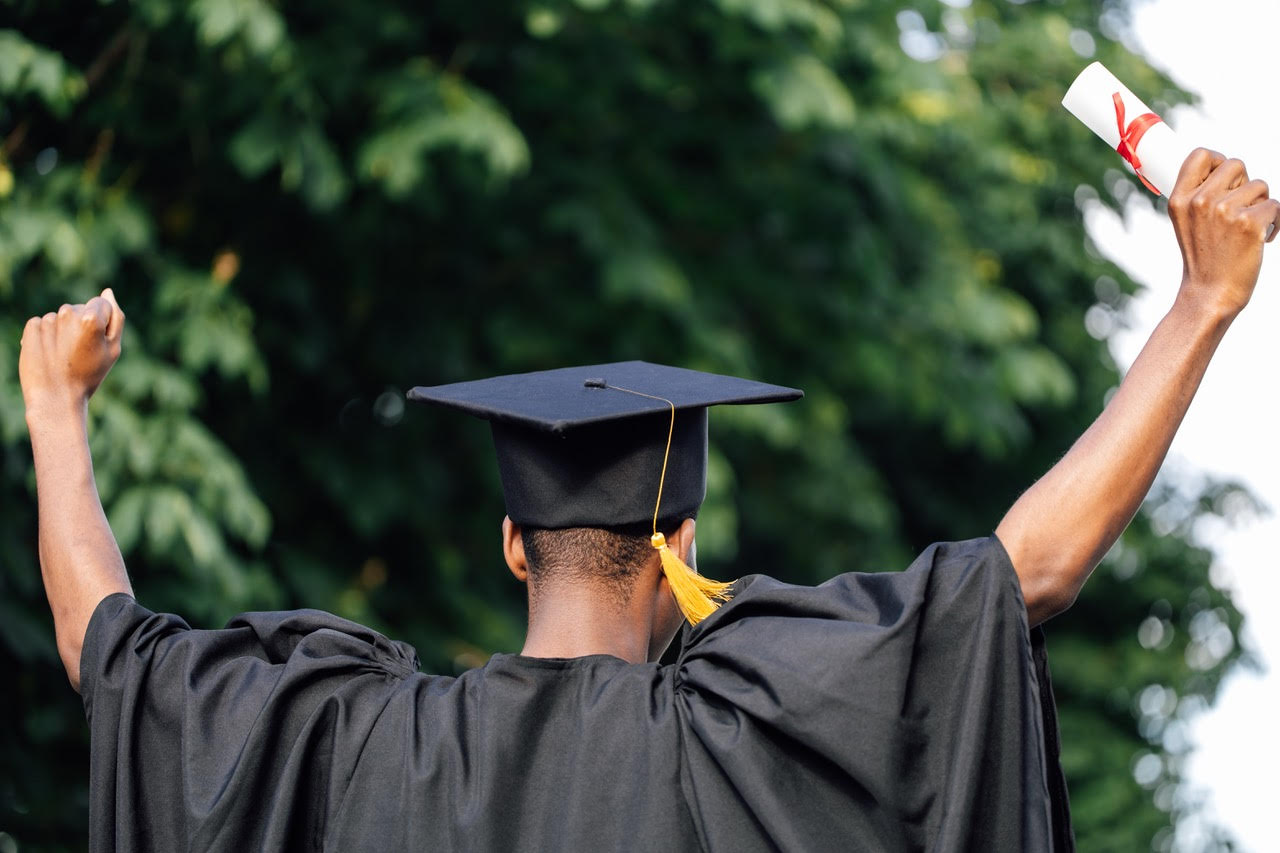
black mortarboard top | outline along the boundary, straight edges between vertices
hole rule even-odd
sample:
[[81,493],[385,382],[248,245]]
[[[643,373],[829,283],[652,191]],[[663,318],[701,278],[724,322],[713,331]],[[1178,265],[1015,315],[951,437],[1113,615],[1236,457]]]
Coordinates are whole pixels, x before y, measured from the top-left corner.
[[461,410],[491,422],[508,515],[518,524],[549,528],[623,526],[653,521],[661,481],[661,519],[693,517],[705,496],[707,449],[707,406],[791,401],[804,396],[799,390],[739,378],[635,361],[525,373],[409,390],[408,398]]

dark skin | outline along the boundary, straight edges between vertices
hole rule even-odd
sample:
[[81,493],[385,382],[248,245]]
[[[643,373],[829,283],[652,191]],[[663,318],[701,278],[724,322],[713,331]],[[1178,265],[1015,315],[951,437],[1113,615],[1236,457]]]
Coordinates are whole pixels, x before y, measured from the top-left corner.
[[63,305],[59,311],[29,320],[24,330],[19,368],[37,477],[40,563],[46,591],[53,612],[58,650],[73,688],[79,689],[79,662],[83,641],[93,609],[105,596],[119,592],[133,594],[122,557],[108,525],[97,494],[87,436],[87,402],[119,356],[125,319],[110,288],[84,305]]
[[1103,413],[1053,468],[1018,499],[995,530],[1019,576],[1032,626],[1070,607],[1092,571],[1127,526],[1149,490],[1212,357],[1229,326],[1249,302],[1260,273],[1264,243],[1274,239],[1280,220],[1280,202],[1270,198],[1266,182],[1250,179],[1243,162],[1200,148],[1186,159],[1169,200],[1169,213],[1184,261],[1183,278],[1174,304],[1152,334]]
[[[1186,160],[1168,204],[1185,265],[1179,294],[1103,413],[1057,464],[1017,500],[996,529],[1018,576],[1032,626],[1069,607],[1091,572],[1133,516],[1150,487],[1221,337],[1250,299],[1259,274],[1263,248],[1280,222],[1280,203],[1270,198],[1266,183],[1250,179],[1242,162],[1200,148]],[[63,305],[58,312],[31,319],[24,330],[19,368],[38,479],[40,565],[54,617],[59,651],[71,683],[78,689],[81,647],[92,611],[107,594],[133,592],[97,494],[86,434],[88,401],[119,355],[124,316],[109,289],[84,305]],[[551,581],[531,593],[530,623],[524,654],[538,657],[573,657],[603,653],[633,662],[656,660],[678,629],[680,618],[655,551],[640,569],[632,593],[622,606],[613,591]],[[530,574],[518,525],[503,521],[503,554],[516,579],[527,582]],[[687,519],[668,541],[677,555],[689,562],[694,550],[694,523]]]
[[[573,579],[547,579],[529,590],[529,626],[522,654],[533,657],[568,658],[592,654],[607,654],[632,662],[658,660],[677,632],[683,619],[661,568],[660,557],[655,549],[641,567],[626,603],[620,603],[615,592]],[[531,583],[520,527],[506,517],[502,522],[503,555],[512,574],[523,583]],[[684,562],[693,567],[695,522],[688,518],[667,538],[668,546]]]

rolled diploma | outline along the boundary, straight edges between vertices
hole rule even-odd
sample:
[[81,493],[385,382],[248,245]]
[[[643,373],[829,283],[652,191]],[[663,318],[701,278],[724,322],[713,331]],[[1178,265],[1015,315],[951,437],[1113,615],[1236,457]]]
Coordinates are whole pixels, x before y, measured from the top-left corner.
[[[1117,124],[1113,95],[1118,91],[1124,104],[1126,129],[1137,117],[1152,111],[1099,62],[1093,62],[1080,73],[1063,98],[1062,105],[1101,138],[1114,150],[1120,145],[1120,131]],[[1136,148],[1141,174],[1167,198],[1172,190],[1183,162],[1195,146],[1185,142],[1162,120],[1151,126],[1140,139]]]

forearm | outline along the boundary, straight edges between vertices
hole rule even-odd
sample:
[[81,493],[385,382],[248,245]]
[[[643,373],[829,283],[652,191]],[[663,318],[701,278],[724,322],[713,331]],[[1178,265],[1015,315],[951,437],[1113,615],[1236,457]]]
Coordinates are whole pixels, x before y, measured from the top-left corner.
[[1205,311],[1180,299],[1157,327],[1105,410],[1069,451],[1041,480],[1019,498],[997,528],[997,535],[1008,550],[1023,587],[1031,623],[1036,624],[1070,606],[1090,573],[1129,523],[1150,488],[1212,356],[1232,318],[1229,313]]
[[78,689],[80,655],[89,620],[99,601],[115,592],[132,593],[122,558],[103,511],[96,488],[87,437],[86,403],[67,402],[29,407],[27,415],[36,470],[39,520],[38,540],[42,575],[54,619],[59,652],[72,684]]

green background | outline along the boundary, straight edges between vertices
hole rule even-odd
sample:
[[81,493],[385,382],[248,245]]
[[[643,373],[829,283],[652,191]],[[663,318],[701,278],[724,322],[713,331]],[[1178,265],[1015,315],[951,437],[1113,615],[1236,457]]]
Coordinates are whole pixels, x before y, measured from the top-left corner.
[[[1119,377],[1105,344],[1085,331],[1085,312],[1121,319],[1134,284],[1089,243],[1080,209],[1095,202],[1119,209],[1139,188],[1111,153],[1059,107],[1062,92],[1087,60],[1099,58],[1159,110],[1189,98],[1123,48],[1126,3],[836,0],[581,0],[565,3],[204,1],[0,2],[0,350],[0,667],[9,675],[0,705],[0,850],[80,849],[85,845],[87,756],[82,710],[58,663],[35,551],[34,479],[15,364],[24,320],[113,286],[129,318],[123,357],[90,406],[99,489],[142,602],[214,628],[242,609],[317,606],[366,623],[415,644],[427,669],[452,674],[521,644],[523,596],[500,562],[501,502],[486,427],[469,419],[404,405],[409,386],[637,357],[805,388],[803,403],[715,411],[708,502],[699,520],[700,568],[721,579],[758,571],[808,583],[848,570],[899,569],[929,541],[981,536],[1094,418]],[[1211,556],[1188,539],[1198,517],[1248,511],[1252,499],[1228,483],[1159,488],[1070,612],[1048,624],[1078,840],[1083,851],[1167,849],[1177,816],[1196,805],[1180,788],[1187,716],[1205,708],[1239,653],[1240,612],[1207,578]]]

